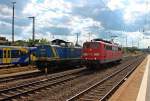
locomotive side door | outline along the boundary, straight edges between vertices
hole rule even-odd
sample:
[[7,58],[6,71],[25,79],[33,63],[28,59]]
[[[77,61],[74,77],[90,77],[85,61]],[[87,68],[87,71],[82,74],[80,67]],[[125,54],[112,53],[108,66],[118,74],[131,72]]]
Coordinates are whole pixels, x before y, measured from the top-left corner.
[[3,51],[4,50],[0,49],[0,64],[4,63],[3,62],[2,60],[3,58]]
[[103,54],[104,54],[103,57],[104,61],[106,58],[107,52],[106,54],[107,49],[106,51],[106,45],[104,43]]
[[11,55],[10,48],[3,48],[3,63],[6,64],[10,63],[11,61]]

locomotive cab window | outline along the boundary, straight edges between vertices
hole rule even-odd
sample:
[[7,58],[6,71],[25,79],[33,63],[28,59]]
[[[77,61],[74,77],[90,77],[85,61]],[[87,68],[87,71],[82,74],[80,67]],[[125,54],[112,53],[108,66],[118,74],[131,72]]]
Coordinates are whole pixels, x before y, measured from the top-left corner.
[[20,55],[22,56],[26,55],[26,52],[22,51],[20,51]]
[[112,48],[113,51],[118,51],[118,47],[115,46],[113,47]]
[[106,45],[105,44],[105,49],[108,50],[112,50],[112,46]]
[[99,48],[99,44],[97,43],[85,43],[83,46],[83,48]]
[[118,50],[121,51],[121,49],[122,48],[118,47]]

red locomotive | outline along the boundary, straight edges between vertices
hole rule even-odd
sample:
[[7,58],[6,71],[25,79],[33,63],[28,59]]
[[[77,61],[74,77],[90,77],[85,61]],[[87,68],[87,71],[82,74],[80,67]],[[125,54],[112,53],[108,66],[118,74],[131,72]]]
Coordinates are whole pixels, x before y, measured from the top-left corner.
[[119,48],[119,45],[112,42],[100,39],[94,39],[90,42],[85,42],[83,45],[83,53],[81,58],[83,59],[84,63],[87,67],[95,67],[99,65],[99,64],[103,64],[111,62],[120,62],[122,58],[122,50],[120,46]]

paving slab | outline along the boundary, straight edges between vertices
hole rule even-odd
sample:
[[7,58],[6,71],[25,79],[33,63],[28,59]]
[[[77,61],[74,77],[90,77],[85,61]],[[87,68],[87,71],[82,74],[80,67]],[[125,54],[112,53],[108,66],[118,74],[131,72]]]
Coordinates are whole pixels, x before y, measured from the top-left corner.
[[[149,57],[145,58],[144,60],[136,69],[129,77],[126,81],[126,82],[123,83],[119,88],[112,96],[109,100],[110,101],[136,101],[139,91],[142,81],[144,73],[145,73],[145,69],[148,62],[148,59]],[[142,101],[144,100],[139,100]]]

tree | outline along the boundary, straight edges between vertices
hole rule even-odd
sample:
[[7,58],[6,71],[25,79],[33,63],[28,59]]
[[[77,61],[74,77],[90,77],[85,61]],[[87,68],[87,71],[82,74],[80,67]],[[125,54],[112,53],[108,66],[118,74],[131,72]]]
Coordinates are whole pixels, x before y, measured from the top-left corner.
[[13,45],[20,46],[27,46],[27,42],[24,40],[18,40],[14,42]]
[[41,40],[40,38],[39,44],[50,44],[50,43],[46,38],[42,38]]
[[39,44],[39,39],[35,39],[34,41],[31,39],[30,38],[27,42],[28,46],[33,46],[37,44]]

